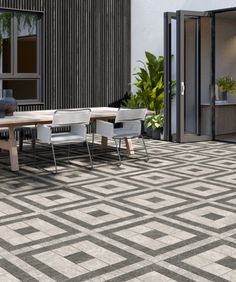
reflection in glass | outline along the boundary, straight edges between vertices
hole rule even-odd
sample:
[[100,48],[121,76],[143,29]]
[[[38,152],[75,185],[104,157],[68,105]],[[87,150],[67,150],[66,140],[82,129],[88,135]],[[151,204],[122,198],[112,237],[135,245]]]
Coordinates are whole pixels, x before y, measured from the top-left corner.
[[37,99],[37,80],[2,80],[4,81],[0,81],[0,84],[2,88],[0,91],[2,91],[2,89],[12,89],[13,93],[13,97],[17,100],[30,100]]
[[0,73],[10,73],[11,71],[11,20],[12,14],[8,12],[0,12]]
[[37,16],[27,13],[17,13],[17,53],[18,69],[18,73],[36,73],[37,71]]

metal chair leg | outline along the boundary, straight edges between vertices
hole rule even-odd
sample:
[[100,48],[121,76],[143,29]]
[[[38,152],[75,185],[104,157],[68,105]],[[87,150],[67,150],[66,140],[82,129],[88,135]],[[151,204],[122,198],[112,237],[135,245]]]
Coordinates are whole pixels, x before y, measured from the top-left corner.
[[94,150],[94,144],[95,138],[96,126],[96,122],[93,121],[91,124],[92,134],[92,153]]
[[69,164],[70,150],[70,143],[68,146],[67,159],[67,163]]
[[149,157],[146,146],[143,136],[141,136],[143,143],[144,148],[146,155],[146,162],[150,161],[149,160]]
[[37,136],[37,130],[36,125],[33,129],[32,127],[32,133],[31,131],[32,137],[32,150],[34,153],[35,149]]
[[118,141],[114,138],[115,143],[118,155],[119,161],[118,166],[122,165],[121,164],[121,157],[119,148],[117,142]]
[[93,169],[93,162],[90,150],[89,145],[87,140],[86,139],[86,143],[89,156],[90,162],[90,168]]
[[53,155],[54,162],[55,168],[55,172],[57,175],[57,166],[55,154],[54,146],[55,145],[51,144]]
[[119,138],[119,152],[121,149],[121,138]]

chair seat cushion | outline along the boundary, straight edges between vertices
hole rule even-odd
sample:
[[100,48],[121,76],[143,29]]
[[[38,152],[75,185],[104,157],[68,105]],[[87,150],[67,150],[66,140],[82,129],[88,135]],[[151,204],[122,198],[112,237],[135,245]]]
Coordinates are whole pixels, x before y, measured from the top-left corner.
[[115,128],[114,131],[114,136],[113,136],[114,138],[118,137],[116,138],[129,137],[136,137],[140,135],[139,132],[138,132],[134,130],[132,131],[131,129],[121,128]]
[[56,144],[63,144],[72,143],[83,142],[85,141],[84,137],[81,136],[77,134],[73,134],[69,132],[64,132],[66,133],[56,133],[52,134],[51,143]]

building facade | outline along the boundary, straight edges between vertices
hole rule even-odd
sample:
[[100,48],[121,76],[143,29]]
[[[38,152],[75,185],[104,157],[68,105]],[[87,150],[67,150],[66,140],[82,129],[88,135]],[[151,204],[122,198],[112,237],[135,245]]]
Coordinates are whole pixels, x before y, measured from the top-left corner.
[[[24,110],[100,106],[106,106],[122,97],[128,91],[130,84],[130,0],[66,0],[0,0],[0,20],[2,16],[1,30],[2,46],[0,80],[2,88],[11,88],[18,101],[19,108]],[[7,19],[8,27],[3,26]]]

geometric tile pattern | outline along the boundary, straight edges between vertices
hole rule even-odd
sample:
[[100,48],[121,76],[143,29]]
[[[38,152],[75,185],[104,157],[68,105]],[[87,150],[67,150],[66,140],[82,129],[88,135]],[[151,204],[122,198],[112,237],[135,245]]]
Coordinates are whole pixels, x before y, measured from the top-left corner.
[[168,259],[169,262],[184,269],[189,270],[198,274],[202,278],[208,279],[210,281],[235,281],[236,275],[236,244],[227,241],[221,240],[216,242],[209,244],[199,248],[194,249],[194,252],[190,251],[181,254]]
[[71,160],[67,161],[67,146],[56,147],[56,155],[65,159],[58,161],[59,174],[53,175],[54,166],[50,147],[37,145],[36,162],[31,151],[31,146],[26,144],[20,156],[20,173],[14,173],[9,170],[9,160],[5,152],[0,152],[0,281],[100,281],[163,282],[167,281],[190,282],[223,282],[236,281],[236,145],[217,142],[205,142],[186,144],[171,143],[146,139],[150,160],[146,163],[142,155],[140,143],[134,141],[135,154],[129,157],[122,146],[122,166],[116,167],[117,156],[113,147],[108,147],[107,151],[102,150],[97,142],[93,148],[94,170],[90,170],[86,148],[81,145],[71,146],[70,152]]
[[187,223],[191,225],[198,226],[217,233],[222,233],[236,228],[236,214],[235,210],[213,204],[201,204],[201,205],[181,210],[167,214],[166,216],[176,219],[184,223]]
[[132,246],[136,249],[152,256],[157,256],[157,255],[176,250],[183,246],[208,238],[205,234],[167,221],[155,218],[149,219],[127,225],[106,231],[103,232],[103,234],[110,238],[111,238],[129,246]]

